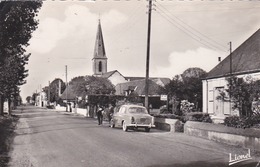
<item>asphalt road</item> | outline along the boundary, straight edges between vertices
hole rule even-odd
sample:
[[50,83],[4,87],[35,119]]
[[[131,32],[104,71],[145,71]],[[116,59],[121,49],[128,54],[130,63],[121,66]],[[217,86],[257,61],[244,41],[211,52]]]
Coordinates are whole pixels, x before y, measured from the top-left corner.
[[[9,166],[14,167],[160,167],[185,167],[192,166],[201,167],[228,166],[229,157],[229,153],[236,154],[248,152],[241,148],[220,144],[215,142],[186,135],[182,133],[172,133],[152,129],[150,133],[145,132],[141,130],[124,132],[120,128],[111,129],[106,122],[101,126],[97,124],[97,120],[80,116],[74,114],[39,108],[26,106],[15,111],[14,114],[18,115],[21,117],[17,126],[16,133],[11,154],[11,160]],[[259,160],[257,156],[252,153],[253,159],[233,165],[231,167],[244,166],[252,166],[256,167]]]

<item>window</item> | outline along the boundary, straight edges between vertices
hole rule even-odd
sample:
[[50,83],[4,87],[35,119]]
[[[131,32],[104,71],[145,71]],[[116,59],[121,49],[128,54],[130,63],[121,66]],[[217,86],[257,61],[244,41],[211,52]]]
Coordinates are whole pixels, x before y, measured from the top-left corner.
[[99,72],[102,72],[102,62],[100,61],[98,65]]
[[125,107],[121,107],[119,111],[119,113],[124,114],[126,112],[126,108]]
[[137,107],[133,107],[129,108],[128,112],[129,110],[129,113],[147,113],[147,110],[145,108]]

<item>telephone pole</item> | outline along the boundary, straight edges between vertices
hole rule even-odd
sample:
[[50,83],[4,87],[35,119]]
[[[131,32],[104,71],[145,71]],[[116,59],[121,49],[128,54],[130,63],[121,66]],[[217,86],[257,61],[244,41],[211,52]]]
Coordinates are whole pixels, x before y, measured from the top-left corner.
[[152,0],[149,0],[148,13],[148,26],[147,43],[147,49],[146,66],[146,70],[145,87],[145,106],[149,113],[150,113],[149,108],[149,95],[148,97],[149,93],[149,69],[150,53],[150,41],[151,25],[151,21],[152,5]]
[[68,94],[68,89],[67,76],[67,65],[65,65],[65,76],[66,80],[65,78],[66,82],[66,93],[65,91],[66,97],[66,104],[68,101],[68,96],[67,98]]
[[230,78],[232,75],[232,42],[229,42],[230,50]]
[[50,80],[48,83],[48,105],[50,105]]
[[232,94],[232,88],[233,86],[232,81],[233,83],[232,78],[233,80],[232,75],[232,42],[229,42],[229,44],[230,50],[229,48],[230,52],[230,80],[231,84],[229,89],[230,93],[229,92],[230,96],[230,114],[232,111],[232,100],[231,102]]

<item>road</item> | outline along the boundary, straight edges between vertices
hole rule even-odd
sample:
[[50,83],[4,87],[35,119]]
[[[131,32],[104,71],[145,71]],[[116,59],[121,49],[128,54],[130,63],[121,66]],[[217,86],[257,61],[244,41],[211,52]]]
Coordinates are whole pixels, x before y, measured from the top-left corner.
[[[16,136],[13,143],[13,150],[11,153],[11,160],[8,166],[15,167],[155,167],[159,166],[164,167],[183,167],[192,166],[205,167],[220,166],[218,167],[228,166],[229,157],[229,153],[237,154],[246,150],[221,144],[215,142],[186,135],[182,133],[171,133],[154,129],[149,133],[142,131],[143,130],[124,132],[120,128],[111,129],[106,122],[101,126],[97,124],[97,120],[91,118],[87,118],[70,113],[33,107],[26,106],[15,111],[14,114],[21,116],[16,131]],[[243,162],[231,166],[256,166],[257,158],[253,158],[253,160]]]

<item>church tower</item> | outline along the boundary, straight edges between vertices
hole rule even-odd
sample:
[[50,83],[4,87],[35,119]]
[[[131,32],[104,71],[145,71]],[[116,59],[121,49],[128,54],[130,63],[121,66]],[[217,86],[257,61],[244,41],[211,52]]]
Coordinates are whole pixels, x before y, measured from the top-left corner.
[[100,76],[105,73],[107,73],[107,58],[106,56],[104,43],[103,38],[101,26],[100,20],[99,20],[97,33],[96,38],[95,46],[94,51],[94,56],[92,60],[92,63],[94,76]]

